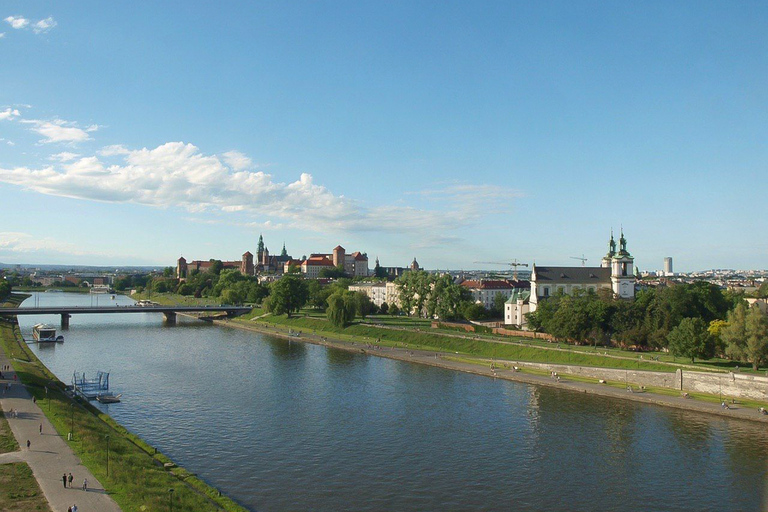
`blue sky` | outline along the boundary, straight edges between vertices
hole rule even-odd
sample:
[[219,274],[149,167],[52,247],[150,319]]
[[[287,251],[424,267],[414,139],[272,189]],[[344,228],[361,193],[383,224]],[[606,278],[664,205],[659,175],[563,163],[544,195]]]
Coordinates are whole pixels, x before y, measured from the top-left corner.
[[247,250],[254,252],[260,232],[273,253],[285,245],[294,257],[342,246],[366,252],[388,266],[406,266],[415,256],[425,268],[493,268],[473,262],[518,260],[555,265],[579,264],[570,257],[584,254],[594,266],[606,251],[610,229],[623,228],[640,270],[661,269],[664,256],[673,256],[677,271],[713,268],[768,268],[764,213],[768,154],[768,6],[763,2],[222,2],[2,2],[0,6],[0,262],[171,265],[182,254],[188,259],[236,259]]

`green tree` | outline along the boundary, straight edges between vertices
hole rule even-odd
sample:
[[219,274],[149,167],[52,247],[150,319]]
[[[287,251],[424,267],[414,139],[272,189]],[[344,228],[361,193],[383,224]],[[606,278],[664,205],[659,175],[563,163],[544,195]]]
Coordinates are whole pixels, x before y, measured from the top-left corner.
[[357,301],[354,294],[346,290],[338,290],[328,297],[328,305],[326,311],[327,317],[331,324],[338,327],[345,327],[351,323],[354,319],[357,305]]
[[174,276],[175,272],[175,268],[168,266],[170,267],[165,267],[163,271],[163,277],[169,278]]
[[335,267],[329,268],[325,268],[321,269],[318,275],[321,278],[330,278],[334,279],[343,278],[348,278],[349,276],[345,271],[343,265],[340,265]]
[[296,312],[307,303],[309,295],[308,285],[300,275],[290,273],[285,275],[280,279],[272,283],[271,288],[269,305],[273,314],[280,315],[285,314],[290,318],[293,313]]
[[220,273],[223,269],[223,262],[220,260],[212,259],[210,260],[209,260],[211,264],[209,270],[210,273],[217,275],[221,274]]
[[11,283],[4,279],[0,278],[0,303],[6,299],[10,296],[12,289]]
[[364,319],[374,310],[375,306],[368,295],[360,291],[356,291],[358,292],[353,292],[353,295],[356,315]]
[[729,313],[727,325],[721,329],[721,336],[726,346],[725,351],[728,356],[739,361],[751,364],[756,371],[768,358],[768,318],[755,306],[748,308],[746,303],[742,302],[734,310]]
[[504,318],[504,313],[505,305],[507,298],[500,292],[495,295],[493,300],[493,304],[490,311],[492,316],[498,318]]
[[388,314],[389,310],[389,305],[385,302],[383,302],[380,307],[379,310],[380,314]]
[[701,318],[685,318],[667,335],[669,349],[675,356],[690,357],[692,364],[696,358],[707,359],[713,357],[714,347],[713,339],[708,330],[708,323]]

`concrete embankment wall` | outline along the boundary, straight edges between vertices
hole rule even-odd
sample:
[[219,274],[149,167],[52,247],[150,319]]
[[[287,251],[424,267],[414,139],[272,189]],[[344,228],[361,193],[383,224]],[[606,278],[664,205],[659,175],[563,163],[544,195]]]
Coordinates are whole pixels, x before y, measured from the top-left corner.
[[742,398],[747,398],[762,401],[768,401],[768,377],[736,373],[732,372],[720,374],[707,373],[703,372],[685,371],[682,377],[682,390],[687,391],[693,391],[714,394],[718,394],[722,391],[723,396]]
[[625,382],[636,385],[659,387],[679,390],[683,392],[699,392],[717,395],[722,392],[722,396],[763,401],[768,401],[768,377],[735,373],[713,373],[678,370],[674,373],[575,366],[552,364],[521,362],[517,366],[587,378],[600,379],[615,382]]
[[613,382],[627,382],[631,384],[676,389],[680,389],[680,383],[681,371],[673,372],[659,372],[603,368],[527,362],[520,362],[517,366],[565,374],[587,378],[602,379]]

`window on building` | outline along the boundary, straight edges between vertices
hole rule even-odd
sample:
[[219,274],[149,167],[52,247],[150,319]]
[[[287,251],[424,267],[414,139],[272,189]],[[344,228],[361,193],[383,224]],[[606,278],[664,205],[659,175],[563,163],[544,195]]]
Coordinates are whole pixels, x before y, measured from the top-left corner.
[[550,295],[550,291],[549,287],[544,287],[543,290],[543,295],[544,297],[548,297]]

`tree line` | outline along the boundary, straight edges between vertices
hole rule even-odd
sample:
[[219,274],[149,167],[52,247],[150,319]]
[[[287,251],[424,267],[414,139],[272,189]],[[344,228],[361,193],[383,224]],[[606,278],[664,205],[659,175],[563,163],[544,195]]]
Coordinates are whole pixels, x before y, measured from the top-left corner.
[[529,327],[552,335],[560,342],[601,345],[617,344],[626,348],[668,351],[677,356],[695,359],[708,359],[717,356],[751,364],[756,369],[768,360],[768,317],[755,306],[749,308],[742,295],[725,292],[711,283],[698,283],[651,288],[639,291],[634,302],[618,299],[609,291],[576,293],[572,295],[558,294],[539,303],[536,311],[528,315]]

